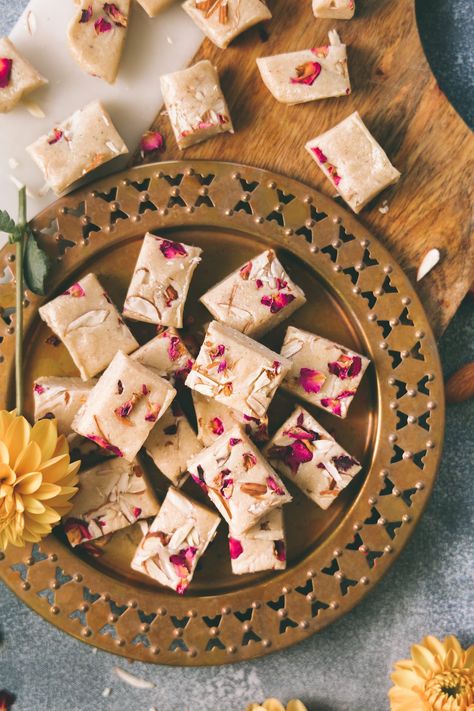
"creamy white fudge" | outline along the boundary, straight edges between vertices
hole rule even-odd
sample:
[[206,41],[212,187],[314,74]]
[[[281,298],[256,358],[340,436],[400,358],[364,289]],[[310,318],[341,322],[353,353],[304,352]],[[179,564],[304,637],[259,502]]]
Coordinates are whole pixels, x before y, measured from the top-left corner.
[[63,522],[64,529],[70,544],[74,546],[90,541],[131,525],[138,520],[156,515],[159,510],[159,504],[142,468],[138,461],[128,462],[118,458],[113,458],[81,473],[79,479],[79,490],[73,499],[73,508]]
[[265,414],[261,419],[227,407],[213,399],[205,396],[194,390],[192,396],[198,427],[198,438],[205,447],[210,446],[216,439],[229,430],[234,428],[237,423],[254,442],[268,441],[268,418]]
[[260,418],[264,416],[277,389],[291,366],[291,362],[238,331],[216,321],[212,321],[208,327],[203,343],[196,360],[186,380],[186,385],[196,391],[244,414]]
[[355,11],[355,0],[312,0],[313,14],[318,18],[350,19],[353,18]]
[[254,257],[209,290],[200,299],[215,319],[253,338],[259,338],[295,312],[306,300],[303,292],[290,278],[279,261],[274,251],[270,249]]
[[187,478],[187,462],[202,450],[202,446],[176,399],[167,411],[151,431],[144,445],[146,451],[160,471],[177,487],[181,486]]
[[46,376],[36,379],[33,386],[34,404],[34,417],[35,421],[45,418],[56,419],[58,434],[68,435],[72,433],[72,423],[75,416],[86,400],[96,381],[83,382],[80,378]]
[[70,286],[65,292],[39,309],[40,316],[67,348],[83,380],[86,381],[105,369],[112,360],[118,350],[129,353],[137,348],[138,344],[95,275],[91,273]]
[[163,416],[177,393],[170,383],[149,369],[119,351],[92,390],[86,402],[78,412],[73,422],[73,430],[116,455],[132,462],[156,422]]
[[333,184],[341,196],[356,213],[360,212],[371,200],[383,190],[398,181],[401,174],[391,163],[386,154],[368,130],[356,111],[344,120],[326,132],[306,143],[306,149],[326,176]]
[[292,361],[291,369],[283,384],[283,388],[306,401],[330,412],[338,417],[345,418],[349,407],[356,393],[369,362],[367,358],[343,346],[309,332],[293,327],[288,327],[281,350],[282,356]]
[[161,89],[168,116],[179,148],[182,149],[205,140],[221,133],[234,131],[228,107],[220,86],[219,77],[216,69],[209,60],[203,60],[190,67],[170,74],[160,76]]
[[253,526],[273,509],[291,501],[291,497],[277,473],[271,467],[240,427],[236,427],[223,435],[219,439],[188,462],[188,470],[192,478],[206,493],[229,525],[234,536],[240,535]]
[[268,570],[281,570],[286,568],[286,546],[283,515],[281,507],[273,510],[259,521],[255,526],[248,530],[245,534],[235,537],[231,530],[229,536],[229,549],[233,574],[242,574],[253,573]]
[[131,357],[146,366],[153,369],[161,376],[169,380],[173,383],[178,382],[184,382],[194,362],[193,358],[176,329],[170,327],[164,329],[156,336],[141,347],[131,355]]
[[201,260],[202,249],[158,237],[149,233],[145,235],[125,301],[123,311],[124,316],[135,320],[181,328],[183,324],[183,311],[193,273]]
[[0,113],[5,113],[11,111],[25,95],[48,83],[47,81],[18,50],[8,37],[0,38]]
[[70,50],[74,59],[83,70],[110,83],[115,81],[118,71],[127,32],[128,18],[130,11],[130,0],[117,0],[111,3],[100,0],[80,0],[78,10],[71,22],[68,29],[68,38]]
[[297,407],[291,416],[280,428],[266,447],[264,452],[272,466],[281,474],[293,482],[311,499],[323,509],[327,509],[339,494],[352,480],[361,468],[359,462],[344,450],[324,428],[303,408]]
[[51,129],[50,133],[42,136],[27,147],[27,151],[43,173],[47,183],[57,195],[62,193],[74,183],[92,170],[122,154],[126,154],[128,149],[112,122],[111,118],[101,103],[97,101],[93,101],[80,110],[76,111],[68,118]]
[[264,83],[277,101],[287,104],[297,104],[322,99],[347,95],[351,94],[351,88],[347,63],[347,56],[346,45],[341,43],[338,33],[334,30],[329,33],[329,44],[320,47],[265,57],[257,58],[257,64]]
[[183,595],[189,586],[199,560],[215,536],[221,518],[171,486],[157,516],[150,526],[144,526],[145,534],[136,551],[131,564],[133,569],[144,574]]
[[150,18],[156,17],[160,12],[168,7],[173,4],[174,0],[138,0],[139,3],[146,12]]
[[265,4],[259,0],[185,0],[183,8],[207,37],[215,44],[222,49],[226,48],[233,39],[249,28],[263,21],[271,19],[271,12]]

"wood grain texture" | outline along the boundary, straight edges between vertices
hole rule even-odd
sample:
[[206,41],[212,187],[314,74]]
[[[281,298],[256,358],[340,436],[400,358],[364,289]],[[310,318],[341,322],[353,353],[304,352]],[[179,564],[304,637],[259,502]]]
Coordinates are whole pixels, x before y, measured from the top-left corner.
[[[438,247],[442,255],[441,263],[417,287],[435,332],[439,336],[449,323],[474,278],[473,201],[474,137],[440,90],[431,72],[422,48],[416,23],[414,0],[360,0],[357,16],[351,21],[316,20],[312,15],[309,0],[270,0],[273,18],[264,29],[254,28],[238,38],[227,50],[221,50],[205,40],[194,60],[209,58],[218,68],[237,134],[221,136],[183,151],[177,148],[166,116],[160,113],[153,126],[165,136],[167,147],[162,159],[193,158],[236,161],[273,170],[298,179],[332,196],[334,190],[304,150],[305,142],[323,132],[356,110],[402,174],[400,182],[380,195],[358,218],[390,249],[413,281],[422,258],[431,247]],[[326,44],[328,29],[337,28],[349,48],[349,63],[353,92],[351,96],[295,106],[278,104],[262,83],[255,61],[257,57]],[[389,212],[383,215],[379,210],[383,200],[388,200]]]

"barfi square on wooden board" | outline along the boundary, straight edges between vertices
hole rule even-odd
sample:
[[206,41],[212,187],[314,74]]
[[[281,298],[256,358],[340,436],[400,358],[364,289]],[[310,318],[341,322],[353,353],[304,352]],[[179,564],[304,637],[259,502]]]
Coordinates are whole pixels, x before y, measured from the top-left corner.
[[235,538],[231,530],[229,534],[229,549],[233,574],[246,574],[269,570],[282,570],[286,568],[286,543],[282,508],[278,508],[271,511],[252,528],[244,534]]
[[359,462],[344,450],[324,428],[303,408],[297,407],[291,416],[279,429],[266,447],[264,453],[270,463],[278,472],[292,481],[311,499],[323,509],[327,509],[361,469]]
[[155,424],[165,413],[175,396],[176,392],[169,382],[152,371],[119,351],[114,358],[91,392],[86,402],[75,417],[72,427],[75,432],[90,439],[112,453],[129,461],[133,460]]
[[72,423],[76,414],[85,402],[96,382],[92,380],[85,382],[79,378],[67,377],[44,376],[36,379],[33,386],[34,406],[34,421],[44,418],[55,418],[57,425],[58,433],[66,436],[72,433]]
[[184,382],[189,372],[193,365],[194,360],[178,332],[174,328],[170,327],[162,330],[152,339],[146,343],[131,355],[131,357],[146,366],[155,370],[160,376],[170,380],[173,384],[176,382]]
[[150,526],[145,527],[145,534],[136,551],[131,564],[133,569],[182,594],[186,591],[192,579],[198,562],[215,536],[217,528],[221,520],[219,516],[186,496],[171,486],[157,516]]
[[290,279],[273,250],[268,250],[253,258],[206,292],[200,299],[215,319],[253,338],[259,338],[287,318],[306,302],[303,291]]
[[313,0],[312,4],[314,16],[318,18],[352,19],[355,13],[355,0]]
[[91,273],[70,286],[65,292],[40,308],[39,313],[41,317],[64,344],[68,350],[83,380],[86,381],[105,369],[112,360],[118,350],[129,353],[138,347],[138,343],[124,323],[120,315],[95,275]]
[[43,77],[17,49],[13,43],[9,38],[4,37],[0,39],[0,113],[5,113],[10,111],[16,106],[23,96],[48,83],[46,78]]
[[194,390],[192,396],[198,428],[198,438],[205,447],[210,446],[218,437],[239,424],[252,441],[260,443],[268,440],[268,419],[266,415],[260,418],[245,414],[227,407],[213,399],[205,396]]
[[249,28],[260,22],[271,19],[272,15],[266,4],[258,0],[187,0],[183,4],[183,8],[207,37],[215,44],[222,49],[226,48],[233,39]]

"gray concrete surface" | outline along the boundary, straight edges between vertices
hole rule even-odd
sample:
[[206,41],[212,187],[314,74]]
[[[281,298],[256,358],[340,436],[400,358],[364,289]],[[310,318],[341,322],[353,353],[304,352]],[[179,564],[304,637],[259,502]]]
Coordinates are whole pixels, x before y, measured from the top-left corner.
[[[388,708],[389,673],[394,661],[408,654],[409,645],[429,633],[437,635],[456,634],[464,644],[474,643],[474,622],[472,611],[474,548],[472,536],[474,437],[474,401],[448,409],[445,451],[436,488],[426,513],[404,553],[380,585],[354,611],[338,623],[296,647],[261,660],[230,667],[203,669],[175,669],[123,662],[103,652],[92,653],[90,648],[70,638],[36,616],[5,588],[0,587],[0,688],[6,688],[18,695],[14,711],[147,711],[153,707],[158,711],[241,711],[249,701],[272,695],[285,699],[299,695],[312,711],[382,711]],[[474,39],[473,0],[418,0],[419,22],[427,53],[442,88],[471,127],[474,123],[474,59],[472,51]],[[449,374],[465,362],[474,360],[474,300],[464,303],[442,340],[441,353],[445,372]],[[139,691],[119,682],[112,670],[117,663],[156,683],[155,690]],[[0,32],[7,32],[25,3],[0,0]],[[103,688],[112,689],[109,698],[102,697]]]

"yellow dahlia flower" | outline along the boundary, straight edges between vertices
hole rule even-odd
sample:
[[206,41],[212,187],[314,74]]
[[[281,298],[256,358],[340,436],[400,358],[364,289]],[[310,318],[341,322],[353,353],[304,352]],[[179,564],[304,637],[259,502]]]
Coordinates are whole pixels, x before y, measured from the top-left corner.
[[411,650],[411,659],[397,662],[391,678],[395,685],[389,692],[392,711],[474,711],[474,645],[464,651],[455,636],[448,636],[443,642],[432,636],[428,636],[419,644],[413,646]]
[[[261,704],[255,703],[250,704],[245,711],[285,711],[285,706],[278,700],[274,698],[269,698]],[[286,707],[286,711],[307,711],[306,707],[299,699],[294,699],[289,701]]]
[[77,492],[78,470],[81,462],[71,463],[67,441],[64,436],[58,436],[55,421],[46,419],[39,421],[32,427],[25,418],[6,411],[0,411],[0,550],[5,550],[9,543],[21,547],[27,542],[36,542],[51,532],[52,527],[71,509],[70,499]]

